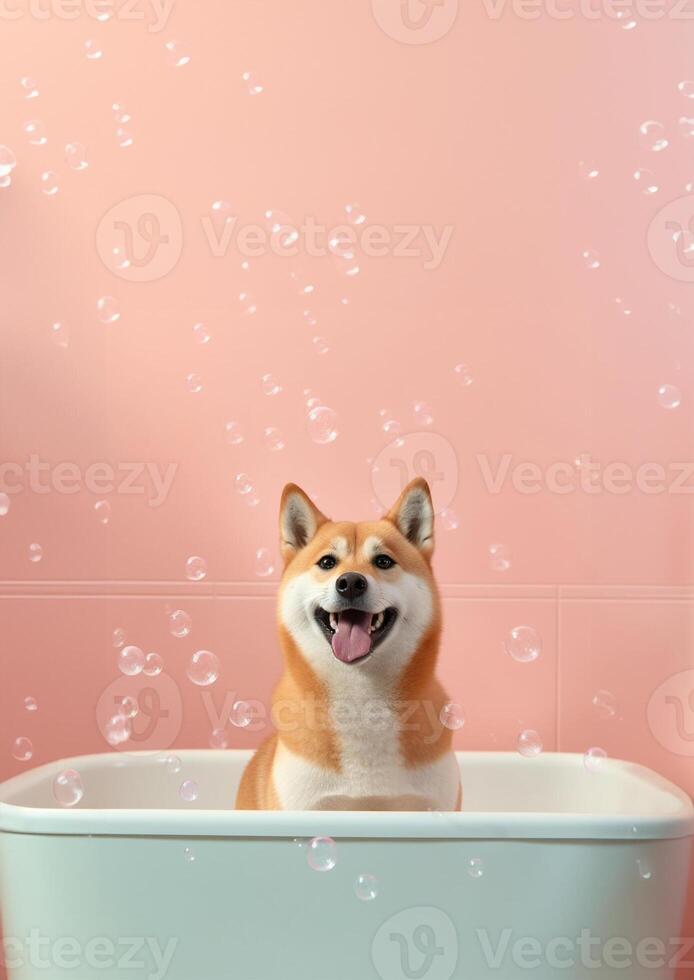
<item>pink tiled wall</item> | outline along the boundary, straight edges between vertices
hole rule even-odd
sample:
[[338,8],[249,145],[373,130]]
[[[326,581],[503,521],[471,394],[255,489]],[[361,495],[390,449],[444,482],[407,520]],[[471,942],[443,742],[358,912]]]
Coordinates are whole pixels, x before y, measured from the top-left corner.
[[[0,520],[3,683],[0,687],[0,777],[23,768],[10,754],[16,736],[32,738],[35,761],[107,748],[96,720],[98,699],[118,676],[112,632],[124,628],[129,641],[162,654],[171,683],[162,694],[160,744],[204,745],[228,693],[266,701],[279,667],[271,600],[277,579],[276,508],[283,482],[301,482],[330,515],[364,518],[391,502],[403,474],[429,474],[441,515],[436,561],[447,616],[441,673],[468,716],[460,747],[512,747],[521,727],[539,730],[546,749],[583,750],[592,745],[653,766],[694,791],[693,750],[660,686],[671,676],[690,727],[694,593],[692,476],[678,489],[676,464],[687,465],[694,447],[694,309],[689,262],[694,104],[679,84],[694,77],[692,26],[666,12],[660,21],[612,14],[527,17],[519,5],[464,4],[435,40],[405,29],[394,0],[274,3],[269,0],[177,0],[163,29],[116,12],[102,23],[84,2],[74,20],[23,2],[1,24],[0,143],[12,149],[18,163],[0,192],[1,286],[0,430],[3,461],[24,466],[32,455],[47,465],[34,483],[2,470],[11,508]],[[379,229],[393,240],[384,255],[309,255],[302,235],[295,256],[241,253],[233,237],[240,226],[267,228],[266,210],[281,210],[294,223]],[[186,660],[200,647],[219,654],[223,676],[206,699],[185,679]],[[508,630],[524,623],[540,633],[543,655],[533,664],[516,664],[503,650]],[[173,484],[159,501],[145,470],[130,493],[120,482],[125,464],[173,469]],[[532,463],[545,481],[560,466],[558,484],[524,493],[520,463]],[[441,261],[432,269],[423,229],[451,236]],[[88,483],[92,464],[108,463],[117,474],[112,491]],[[167,615],[178,607],[193,616],[189,637],[172,637]],[[614,693],[617,717],[603,721],[591,703],[600,688]],[[200,582],[187,581],[184,564],[191,554],[205,558],[208,575]],[[63,463],[76,465],[77,493],[57,485]],[[586,486],[586,453],[599,465],[598,492]],[[232,745],[256,744],[261,734],[231,730]],[[47,142],[32,145],[22,127],[36,121]],[[404,225],[415,232],[414,255],[401,255]],[[638,468],[661,465],[657,493]],[[331,410],[327,427],[308,415],[317,405]],[[495,489],[487,477],[508,464],[508,477]],[[22,708],[26,695],[40,702],[34,715]],[[42,560],[30,562],[30,544],[41,545]],[[626,493],[609,481],[627,474]],[[433,15],[452,14],[448,0]]]

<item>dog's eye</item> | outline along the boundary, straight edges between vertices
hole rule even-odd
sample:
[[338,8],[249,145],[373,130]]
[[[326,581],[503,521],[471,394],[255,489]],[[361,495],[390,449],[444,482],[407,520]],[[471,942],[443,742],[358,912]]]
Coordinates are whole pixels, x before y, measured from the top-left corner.
[[373,563],[377,568],[382,569],[390,569],[395,565],[395,561],[389,556],[385,554],[379,554],[374,558]]
[[318,563],[317,563],[320,568],[324,570],[329,570],[335,567],[337,563],[335,556],[331,555],[325,555],[319,559]]

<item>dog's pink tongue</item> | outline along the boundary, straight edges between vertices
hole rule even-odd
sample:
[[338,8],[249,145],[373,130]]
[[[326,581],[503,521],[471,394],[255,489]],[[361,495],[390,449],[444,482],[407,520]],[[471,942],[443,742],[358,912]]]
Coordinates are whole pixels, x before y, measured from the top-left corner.
[[372,617],[370,613],[353,610],[347,610],[339,615],[337,630],[332,638],[332,648],[335,656],[344,663],[349,663],[366,655],[371,647],[371,640],[369,629]]

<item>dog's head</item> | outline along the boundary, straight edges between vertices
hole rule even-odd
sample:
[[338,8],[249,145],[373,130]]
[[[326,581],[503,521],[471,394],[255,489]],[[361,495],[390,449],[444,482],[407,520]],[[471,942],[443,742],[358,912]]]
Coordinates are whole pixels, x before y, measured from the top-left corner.
[[407,486],[391,510],[379,521],[357,523],[332,521],[325,517],[298,486],[290,483],[283,492],[280,511],[281,548],[285,563],[279,602],[280,623],[289,632],[303,655],[320,674],[367,664],[399,670],[411,659],[425,634],[438,622],[438,597],[430,565],[434,544],[434,513],[428,484],[419,478]]

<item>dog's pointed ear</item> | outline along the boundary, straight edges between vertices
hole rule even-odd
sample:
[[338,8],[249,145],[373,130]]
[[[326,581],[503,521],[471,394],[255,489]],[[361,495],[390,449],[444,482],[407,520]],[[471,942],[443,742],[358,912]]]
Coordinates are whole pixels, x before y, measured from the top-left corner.
[[417,478],[408,484],[402,492],[396,503],[386,515],[386,519],[391,521],[399,529],[403,536],[422,552],[425,557],[429,558],[434,552],[434,510],[429,486],[423,478]]
[[283,491],[280,507],[280,540],[281,552],[285,562],[289,562],[297,552],[307,545],[313,538],[320,526],[328,520],[313,503],[303,490],[295,484],[290,483],[286,485]]

